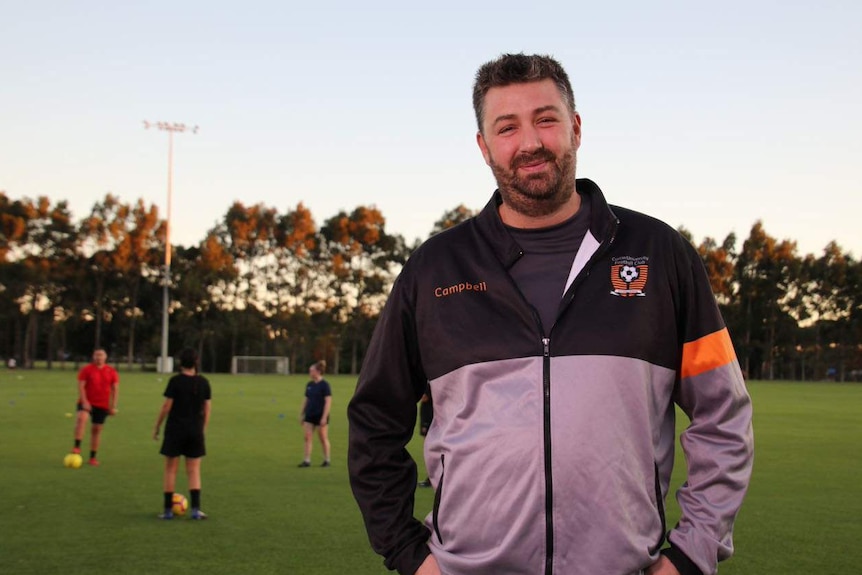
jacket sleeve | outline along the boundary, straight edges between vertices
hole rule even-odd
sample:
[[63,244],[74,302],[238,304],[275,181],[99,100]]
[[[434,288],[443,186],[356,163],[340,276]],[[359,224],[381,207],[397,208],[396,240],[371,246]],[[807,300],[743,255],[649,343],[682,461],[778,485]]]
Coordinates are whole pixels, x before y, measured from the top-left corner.
[[414,495],[417,478],[416,464],[406,449],[415,429],[417,406],[427,383],[419,360],[414,311],[403,274],[396,282],[375,328],[369,348],[364,359],[356,391],[348,406],[349,435],[348,464],[351,486],[361,511],[372,548],[384,557],[384,565],[404,575],[413,575],[430,552],[426,543],[430,534],[427,528],[414,517]]
[[703,574],[714,575],[717,571],[717,563],[733,554],[732,532],[733,525],[747,489],[753,465],[752,405],[731,340],[714,298],[703,263],[692,246],[685,241],[684,257],[679,260],[678,272],[681,286],[679,315],[680,331],[683,335],[680,374],[673,398],[690,419],[690,424],[679,438],[687,461],[687,479],[676,494],[681,510],[681,519],[669,535],[671,552],[666,554],[672,559],[682,552]]

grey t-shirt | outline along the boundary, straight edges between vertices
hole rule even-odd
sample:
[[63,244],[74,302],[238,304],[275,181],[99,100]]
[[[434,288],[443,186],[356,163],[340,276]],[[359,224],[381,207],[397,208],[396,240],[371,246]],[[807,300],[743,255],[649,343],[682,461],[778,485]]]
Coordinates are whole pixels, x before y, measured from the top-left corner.
[[554,323],[574,258],[589,227],[590,219],[590,204],[589,197],[581,196],[581,204],[577,213],[571,218],[557,225],[548,228],[534,229],[507,228],[523,251],[523,255],[509,270],[510,274],[527,300],[538,312],[545,335],[549,334]]

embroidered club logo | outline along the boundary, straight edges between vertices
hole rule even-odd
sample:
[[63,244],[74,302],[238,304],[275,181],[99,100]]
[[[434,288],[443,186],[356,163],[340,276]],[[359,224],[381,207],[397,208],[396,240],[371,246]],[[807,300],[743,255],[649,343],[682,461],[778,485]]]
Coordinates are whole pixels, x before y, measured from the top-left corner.
[[645,289],[648,277],[649,268],[647,256],[637,257],[624,256],[612,258],[611,275],[611,284],[613,288],[610,293],[615,296],[622,297],[645,297]]

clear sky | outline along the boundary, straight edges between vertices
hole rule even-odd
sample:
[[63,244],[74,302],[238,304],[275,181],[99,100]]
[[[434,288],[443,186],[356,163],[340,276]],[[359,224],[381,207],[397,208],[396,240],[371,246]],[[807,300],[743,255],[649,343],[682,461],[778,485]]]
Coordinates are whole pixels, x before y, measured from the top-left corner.
[[199,132],[174,137],[173,242],[195,245],[235,201],[276,207],[282,214],[303,201],[319,224],[342,209],[375,204],[387,219],[387,230],[412,239],[426,237],[436,219],[459,204],[480,209],[495,187],[477,147],[470,91],[476,67],[504,52],[547,53],[560,60],[570,73],[584,127],[577,174],[597,181],[610,201],[688,228],[697,240],[737,232],[740,244],[758,218],[772,237],[797,240],[800,255],[817,254],[833,239],[857,257],[862,256],[862,6],[858,0],[730,0],[723,2],[530,2],[447,0],[432,2],[148,1],[0,1],[0,188],[11,197],[67,199],[76,218],[82,218],[108,191],[131,203],[141,197],[164,210],[167,197],[167,133],[144,129],[143,120],[179,122],[200,126]]

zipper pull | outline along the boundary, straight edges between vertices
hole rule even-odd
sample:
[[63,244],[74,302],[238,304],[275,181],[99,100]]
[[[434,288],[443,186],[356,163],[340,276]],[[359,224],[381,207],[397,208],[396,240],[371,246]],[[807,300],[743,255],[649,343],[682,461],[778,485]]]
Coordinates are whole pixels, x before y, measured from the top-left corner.
[[549,338],[544,338],[542,339],[543,347],[543,353],[544,357],[548,357],[549,355]]

